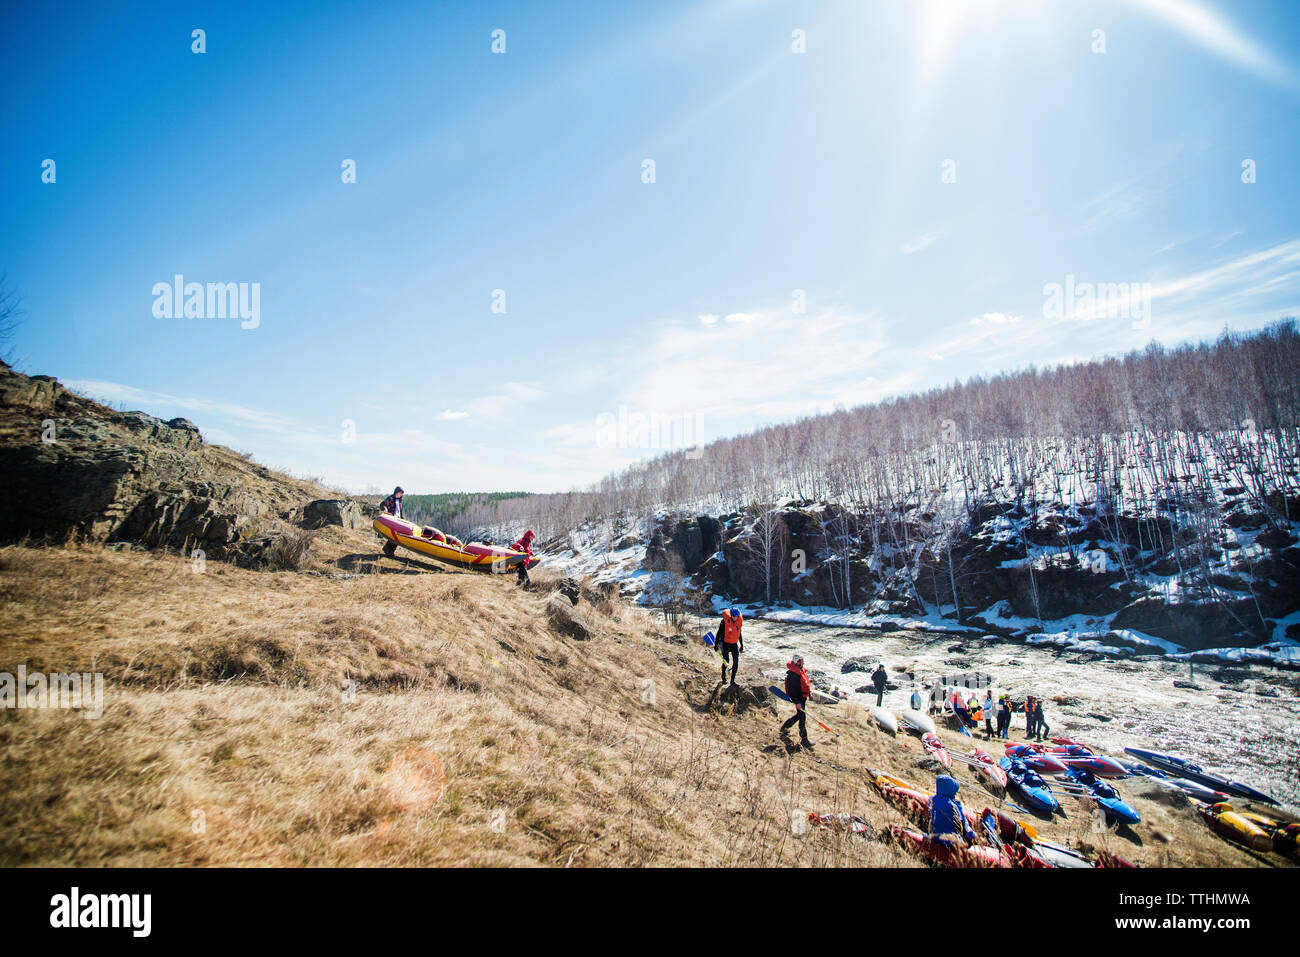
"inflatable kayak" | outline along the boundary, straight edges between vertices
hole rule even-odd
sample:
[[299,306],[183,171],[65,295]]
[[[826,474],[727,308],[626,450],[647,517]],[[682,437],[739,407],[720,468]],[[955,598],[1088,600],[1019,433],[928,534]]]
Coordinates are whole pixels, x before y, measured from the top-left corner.
[[1006,788],[1008,781],[1006,772],[989,753],[978,748],[971,752],[969,764],[991,783],[995,784],[1002,789]]
[[1041,753],[1038,749],[1030,745],[1023,745],[1007,744],[1004,751],[1008,757],[1021,761],[1030,769],[1039,773],[1053,775],[1064,774],[1068,768],[1055,756]]
[[1129,775],[1127,769],[1112,758],[1093,754],[1085,748],[1076,747],[1062,752],[1054,751],[1050,754],[1069,768],[1084,770],[1101,777],[1123,778]]
[[892,735],[897,735],[899,728],[898,721],[895,715],[891,712],[883,708],[872,706],[869,710],[877,725],[883,730]]
[[901,720],[910,730],[921,733],[937,733],[937,729],[932,718],[919,711],[909,708],[901,712]]
[[[372,521],[373,529],[392,546],[400,546],[424,556],[458,567],[479,571],[501,573],[518,567],[531,568],[540,560],[515,550],[473,542],[468,544],[431,526],[421,526],[387,514],[381,514]],[[385,545],[386,553],[393,554],[390,546]]]
[[1011,866],[1007,857],[997,849],[978,845],[964,846],[955,842],[931,838],[924,834],[894,824],[889,831],[904,848],[940,866],[951,867],[982,867],[1003,868]]
[[1038,774],[1019,759],[1005,757],[999,763],[1002,769],[1006,772],[1010,786],[1017,790],[1027,806],[1036,811],[1050,815],[1059,807],[1058,803],[1049,786]]
[[1250,786],[1207,771],[1184,758],[1140,748],[1126,747],[1125,752],[1136,757],[1142,762],[1165,771],[1173,775],[1205,785],[1215,790],[1269,804],[1278,804],[1274,798]]
[[1124,801],[1116,788],[1102,780],[1090,770],[1070,767],[1062,785],[1081,796],[1092,799],[1102,810],[1107,822],[1134,825],[1140,822],[1140,817],[1136,810]]
[[886,785],[919,792],[919,788],[910,782],[884,773],[874,768],[866,767],[865,772],[871,784],[879,790]]
[[1273,849],[1273,839],[1264,829],[1227,803],[1220,802],[1198,809],[1202,817],[1214,831],[1229,840],[1260,851],[1268,851]]
[[937,735],[927,732],[922,737],[922,744],[925,752],[940,761],[945,768],[951,768],[952,758],[947,749]]

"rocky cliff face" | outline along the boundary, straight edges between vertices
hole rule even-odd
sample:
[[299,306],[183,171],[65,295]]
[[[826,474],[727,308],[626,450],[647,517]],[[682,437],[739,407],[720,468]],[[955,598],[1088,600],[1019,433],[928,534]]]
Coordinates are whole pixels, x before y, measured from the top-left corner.
[[1295,525],[1287,516],[1300,516],[1300,501],[1267,503],[1264,511],[1231,486],[1218,506],[1220,534],[1198,534],[1173,507],[1167,514],[1099,516],[1091,506],[997,504],[975,509],[958,529],[943,528],[935,516],[907,509],[888,516],[852,515],[833,505],[806,503],[775,509],[766,528],[752,513],[664,518],[650,536],[644,568],[681,572],[702,592],[746,603],[774,602],[857,609],[898,616],[922,615],[927,607],[946,606],[950,617],[987,632],[1022,635],[1058,627],[1142,632],[1192,650],[1233,645],[1252,647],[1283,637],[1300,640],[1300,554]]
[[253,561],[275,535],[294,525],[317,527],[327,523],[358,527],[363,522],[358,508],[317,485],[277,474],[226,448],[205,443],[196,425],[183,418],[164,421],[139,411],[118,412],[70,392],[50,376],[24,376],[0,362],[0,474],[4,475],[5,493],[0,499],[0,541],[23,539],[126,541],[185,550],[201,548],[209,558]]

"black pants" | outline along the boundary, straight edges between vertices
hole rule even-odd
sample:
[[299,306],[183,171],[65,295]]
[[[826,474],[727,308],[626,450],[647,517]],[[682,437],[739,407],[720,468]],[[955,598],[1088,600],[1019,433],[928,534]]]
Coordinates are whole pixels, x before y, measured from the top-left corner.
[[882,706],[883,700],[884,688],[877,688],[877,707]]
[[517,584],[526,588],[531,584],[526,565],[522,563],[516,566],[518,575]]
[[722,664],[722,680],[725,682],[727,678],[727,661],[730,656],[733,662],[731,683],[735,683],[736,678],[738,674],[739,662],[739,643],[734,643],[730,644],[723,642],[721,646]]
[[781,725],[781,730],[784,732],[797,722],[799,726],[800,736],[801,740],[807,740],[806,719],[806,711],[803,702],[796,702],[797,712]]

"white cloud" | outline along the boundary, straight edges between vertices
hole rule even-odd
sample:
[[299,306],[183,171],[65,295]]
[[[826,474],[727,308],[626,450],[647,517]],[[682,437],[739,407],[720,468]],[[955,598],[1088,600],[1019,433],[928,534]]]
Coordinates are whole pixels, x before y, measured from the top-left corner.
[[927,248],[941,238],[943,234],[942,230],[931,233],[927,233],[913,240],[903,243],[900,247],[900,252],[905,255],[911,255],[921,251]]
[[988,312],[971,320],[972,324],[978,326],[1004,326],[1017,324],[1021,321],[1022,317],[1009,315],[999,312]]
[[468,414],[487,419],[497,419],[516,411],[519,405],[534,402],[545,394],[542,390],[530,384],[517,382],[506,382],[500,386],[500,391],[474,399],[467,403]]
[[704,314],[698,316],[701,323],[705,325],[716,325],[720,318],[714,314]]
[[462,420],[469,417],[469,413],[464,411],[454,411],[450,409],[446,409],[437,415],[437,419],[441,421],[451,421]]

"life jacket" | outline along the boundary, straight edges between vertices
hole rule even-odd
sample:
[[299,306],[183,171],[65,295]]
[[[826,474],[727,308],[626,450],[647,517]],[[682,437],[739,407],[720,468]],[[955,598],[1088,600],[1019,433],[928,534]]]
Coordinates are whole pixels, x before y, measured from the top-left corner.
[[723,639],[726,644],[737,644],[740,640],[743,617],[739,616],[733,617],[729,610],[723,612],[722,616],[724,631]]
[[535,534],[531,529],[525,532],[522,538],[511,545],[511,549],[515,551],[523,552],[531,556],[532,552],[530,546]]
[[786,694],[793,699],[802,701],[807,699],[811,692],[811,683],[806,671],[792,660],[787,665],[788,670],[785,681]]

